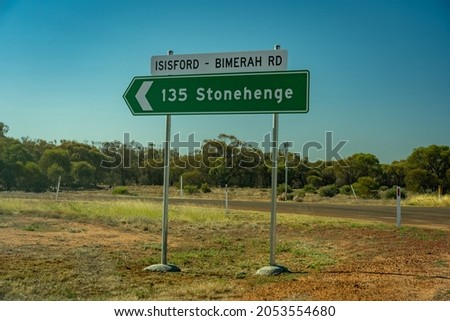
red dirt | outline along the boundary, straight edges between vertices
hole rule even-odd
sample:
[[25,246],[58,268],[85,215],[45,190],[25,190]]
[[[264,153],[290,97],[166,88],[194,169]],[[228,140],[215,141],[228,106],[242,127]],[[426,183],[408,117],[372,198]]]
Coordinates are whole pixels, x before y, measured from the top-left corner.
[[[258,282],[258,277],[251,275],[254,271],[249,271],[247,278],[231,278],[227,282],[233,285],[233,290],[219,299],[242,300],[450,300],[450,233],[440,230],[417,230],[417,235],[413,235],[414,230],[407,235],[395,231],[366,228],[313,229],[305,239],[320,240],[334,249],[336,263],[321,269],[302,269],[300,265],[294,266],[294,273],[286,277],[273,277],[270,282]],[[86,296],[77,299],[93,299],[92,284],[99,278],[99,282],[120,277],[125,285],[115,292],[106,287],[95,290],[105,292],[98,296],[104,299],[137,299],[132,295],[121,296],[122,289],[142,286],[142,282],[169,282],[173,287],[203,281],[198,272],[194,275],[184,272],[171,277],[150,276],[142,271],[142,244],[158,243],[160,239],[157,227],[153,233],[142,229],[126,229],[121,226],[107,226],[102,224],[22,215],[2,215],[0,219],[0,299],[12,300],[21,299],[50,299],[30,290],[31,294],[17,293],[38,285],[26,284],[25,275],[32,275],[44,277],[53,273],[63,273],[59,277],[67,282],[81,272],[86,274]],[[181,223],[172,225],[171,236],[172,244],[190,243]],[[118,272],[105,263],[101,266],[89,260],[117,260],[118,253],[130,263],[118,265]],[[98,248],[98,252],[89,252],[88,259],[71,255],[76,250]],[[299,233],[289,228],[281,228],[280,235],[286,238],[296,237]],[[11,289],[22,281],[24,290]],[[144,295],[138,299],[155,299]],[[104,294],[111,290],[111,296]],[[181,299],[175,297],[166,299]],[[96,271],[88,269],[102,269]]]

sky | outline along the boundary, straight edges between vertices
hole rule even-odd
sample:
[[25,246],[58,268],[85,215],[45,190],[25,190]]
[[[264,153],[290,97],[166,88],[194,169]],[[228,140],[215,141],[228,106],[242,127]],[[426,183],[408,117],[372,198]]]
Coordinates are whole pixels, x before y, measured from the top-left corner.
[[[309,112],[305,114],[279,114],[279,141],[293,141],[292,151],[300,153],[307,142],[316,142],[325,147],[327,132],[333,132],[329,146],[336,146],[341,141],[348,141],[338,152],[342,158],[360,152],[374,154],[383,163],[404,159],[418,146],[450,145],[450,0],[400,0],[366,0],[228,1],[66,0],[28,1],[22,0],[0,0],[0,121],[9,126],[8,136],[58,141],[62,139],[82,142],[123,141],[125,132],[133,140],[146,144],[150,142],[160,146],[165,134],[165,116],[133,116],[122,97],[133,77],[150,75],[150,60],[152,56],[165,55],[169,49],[178,54],[271,50],[276,43],[288,51],[288,70],[310,70],[310,99]],[[233,135],[244,141],[262,142],[265,135],[272,131],[272,114],[231,115],[172,115],[172,137],[178,133],[181,141],[193,133],[196,140],[212,139],[223,133]],[[316,148],[310,156],[312,160],[326,158],[326,148]]]

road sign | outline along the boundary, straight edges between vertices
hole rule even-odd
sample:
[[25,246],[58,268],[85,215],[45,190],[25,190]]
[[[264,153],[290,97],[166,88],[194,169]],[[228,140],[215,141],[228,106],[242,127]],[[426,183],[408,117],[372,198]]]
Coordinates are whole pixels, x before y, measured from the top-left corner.
[[309,109],[309,71],[285,71],[281,72],[200,75],[180,76],[151,76],[135,77],[130,84],[123,96],[133,115],[202,114],[251,113],[306,113]]
[[169,55],[153,56],[151,59],[151,74],[155,76],[158,75],[175,75],[198,74],[232,73],[243,72],[254,72],[281,71],[287,69],[287,50],[265,50],[263,51],[233,52],[223,53],[192,54],[180,55]]

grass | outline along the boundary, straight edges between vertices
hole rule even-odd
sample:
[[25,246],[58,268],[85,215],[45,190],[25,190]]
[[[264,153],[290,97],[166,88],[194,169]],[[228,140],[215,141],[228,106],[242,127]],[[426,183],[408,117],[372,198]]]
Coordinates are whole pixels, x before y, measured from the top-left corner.
[[[32,213],[36,215],[52,217],[56,218],[61,217],[80,220],[97,220],[109,222],[113,221],[122,222],[136,222],[152,220],[160,220],[162,211],[161,205],[153,202],[148,202],[137,200],[105,200],[95,201],[73,200],[63,200],[57,201],[46,199],[29,199],[1,198],[0,213],[10,214],[13,213]],[[195,222],[202,223],[222,221],[228,220],[222,209],[213,209],[191,206],[170,206],[170,215],[174,220],[182,222]]]
[[440,197],[436,195],[428,194],[420,194],[416,195],[413,195],[408,197],[404,202],[405,205],[418,206],[425,206],[446,207],[450,207],[450,195],[444,195]]
[[442,230],[424,230],[424,229],[413,226],[404,226],[398,231],[399,235],[399,236],[417,240],[422,241],[433,241],[441,239],[446,236],[446,232]]
[[[344,258],[334,241],[342,236],[345,242],[359,230],[382,235],[390,235],[404,239],[430,242],[439,241],[448,235],[443,232],[431,232],[418,228],[404,227],[400,230],[380,223],[302,215],[278,215],[276,259],[295,273],[274,278],[264,278],[253,276],[257,269],[268,264],[269,254],[269,213],[246,211],[233,211],[226,215],[222,208],[213,208],[194,206],[170,205],[170,214],[168,259],[182,269],[182,274],[150,274],[141,270],[146,266],[160,262],[161,204],[137,199],[76,199],[55,201],[51,199],[14,198],[2,197],[0,201],[0,232],[18,230],[18,245],[7,246],[9,241],[5,241],[0,249],[0,300],[209,300],[238,299],[247,291],[255,291],[259,288],[293,281],[309,273],[319,273],[340,264]],[[88,239],[87,235],[95,228],[99,228],[110,241],[101,242],[96,238]],[[447,261],[439,258],[434,261],[437,267],[448,268]],[[378,238],[374,237],[366,239],[373,243]],[[124,237],[117,241],[116,236]],[[30,241],[23,239],[30,236]]]
[[[105,299],[105,293],[109,293],[108,298],[118,297],[136,299],[146,299],[154,295],[160,296],[162,289],[159,283],[147,288],[135,284],[131,292],[124,289],[121,280],[131,265],[141,271],[143,267],[159,262],[161,248],[159,240],[161,215],[161,204],[136,200],[92,201],[78,200],[24,199],[2,198],[0,205],[0,217],[11,219],[17,228],[30,233],[44,233],[57,230],[56,224],[87,223],[116,228],[127,231],[142,233],[151,232],[153,241],[135,244],[131,254],[117,248],[105,254],[104,249],[89,244],[74,247],[65,253],[58,251],[52,254],[45,246],[33,251],[33,255],[27,258],[27,269],[8,272],[0,288],[4,298],[24,300],[30,299],[71,300],[86,298],[95,299]],[[193,282],[188,286],[177,285],[171,287],[171,298],[186,299],[194,297],[200,300],[224,299],[232,292],[233,286],[228,280],[249,280],[261,285],[267,282],[253,280],[253,272],[267,264],[269,253],[269,227],[267,215],[249,211],[240,211],[227,214],[221,209],[190,206],[170,206],[170,223],[169,260],[176,263],[188,276],[186,282]],[[286,230],[278,247],[280,259],[296,269],[319,269],[333,262],[331,251],[323,254],[321,245],[304,244],[296,238],[294,230]],[[280,215],[280,223],[311,227],[318,224],[328,224],[325,219]],[[83,235],[89,227],[68,226],[58,229],[73,235]],[[191,278],[206,276],[206,280],[198,283]],[[33,272],[42,268],[38,275]],[[124,297],[120,291],[126,291]],[[333,225],[338,223],[332,219]]]

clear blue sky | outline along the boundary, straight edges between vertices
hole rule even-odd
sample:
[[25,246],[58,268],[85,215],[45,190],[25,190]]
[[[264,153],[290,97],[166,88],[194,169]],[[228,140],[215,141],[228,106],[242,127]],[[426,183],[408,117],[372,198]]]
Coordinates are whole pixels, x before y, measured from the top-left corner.
[[[132,139],[145,143],[151,141],[160,144],[164,136],[164,116],[134,117],[121,97],[134,76],[148,75],[150,56],[166,54],[169,48],[177,54],[262,50],[272,49],[275,43],[288,50],[288,70],[308,69],[311,73],[310,110],[308,114],[280,114],[280,139],[293,141],[298,152],[306,141],[317,141],[325,145],[325,131],[334,132],[334,145],[340,140],[349,141],[341,151],[342,157],[361,152],[374,153],[384,164],[407,157],[415,147],[433,144],[450,145],[450,4],[449,0],[397,1],[365,0],[255,1],[134,1],[103,0],[99,1],[63,0],[29,1],[0,0],[0,120],[10,126],[9,136],[18,138],[26,136],[48,140],[73,139],[81,142],[121,140],[125,132],[130,133]],[[272,125],[272,115],[172,116],[172,135],[179,132],[181,140],[194,132],[197,139],[215,138],[222,133],[233,134],[242,140],[261,141]],[[319,151],[316,158],[324,158],[323,151]]]

